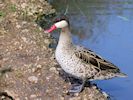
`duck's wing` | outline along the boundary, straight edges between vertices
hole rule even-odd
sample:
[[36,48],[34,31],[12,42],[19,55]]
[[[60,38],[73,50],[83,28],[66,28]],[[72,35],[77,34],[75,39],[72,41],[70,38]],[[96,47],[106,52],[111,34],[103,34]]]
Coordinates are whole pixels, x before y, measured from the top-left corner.
[[119,68],[110,62],[104,59],[103,58],[92,51],[83,47],[79,46],[76,46],[75,55],[81,60],[85,63],[94,65],[96,69],[100,70],[98,71],[105,70],[114,70],[118,72],[120,72]]

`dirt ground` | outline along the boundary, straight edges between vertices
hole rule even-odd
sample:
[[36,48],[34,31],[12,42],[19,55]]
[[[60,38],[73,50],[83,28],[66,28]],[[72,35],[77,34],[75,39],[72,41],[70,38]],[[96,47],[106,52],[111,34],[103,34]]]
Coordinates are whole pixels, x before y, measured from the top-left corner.
[[48,14],[55,13],[55,11],[46,1],[42,0],[0,0],[0,100],[107,100],[107,97],[94,85],[85,88],[82,93],[73,95],[67,94],[67,92],[70,86],[70,82],[66,82],[59,74],[60,67],[54,58],[54,49],[49,48],[50,43],[54,41],[49,34],[44,33],[42,29],[35,23],[35,20],[39,14]]

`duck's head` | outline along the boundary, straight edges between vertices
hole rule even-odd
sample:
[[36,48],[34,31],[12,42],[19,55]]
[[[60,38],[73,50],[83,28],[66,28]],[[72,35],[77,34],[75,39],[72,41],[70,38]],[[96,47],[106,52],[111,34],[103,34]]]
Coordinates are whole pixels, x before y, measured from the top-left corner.
[[45,30],[45,33],[49,33],[57,29],[61,29],[64,28],[69,27],[69,22],[67,18],[65,17],[57,19],[54,21],[54,25],[53,25],[47,30]]

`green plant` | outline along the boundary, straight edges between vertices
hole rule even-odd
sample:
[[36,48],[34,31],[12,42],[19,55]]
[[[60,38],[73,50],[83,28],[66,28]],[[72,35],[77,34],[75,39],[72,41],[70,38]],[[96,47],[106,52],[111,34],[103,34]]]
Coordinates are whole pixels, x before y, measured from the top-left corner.
[[6,14],[2,11],[0,11],[0,17],[4,17],[5,15]]
[[15,12],[17,10],[16,5],[12,4],[10,7],[11,11]]

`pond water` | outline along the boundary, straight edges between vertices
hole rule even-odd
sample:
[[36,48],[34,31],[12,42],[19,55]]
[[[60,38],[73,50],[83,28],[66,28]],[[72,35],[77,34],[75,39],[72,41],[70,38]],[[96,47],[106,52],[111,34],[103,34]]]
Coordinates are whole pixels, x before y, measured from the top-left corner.
[[50,3],[57,9],[58,13],[65,13],[65,11],[70,18],[70,20],[73,36],[73,42],[77,44],[79,44],[91,49],[102,56],[104,58],[108,60],[116,65],[120,68],[122,72],[126,73],[129,76],[126,78],[116,78],[109,80],[95,81],[96,84],[111,96],[112,100],[132,100],[133,96],[133,63],[133,11],[133,0],[49,0]]

